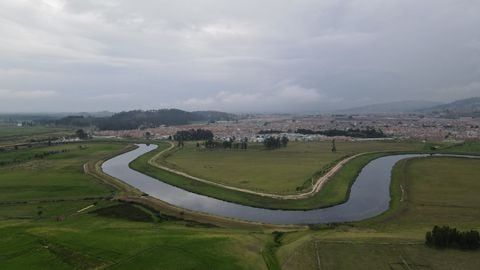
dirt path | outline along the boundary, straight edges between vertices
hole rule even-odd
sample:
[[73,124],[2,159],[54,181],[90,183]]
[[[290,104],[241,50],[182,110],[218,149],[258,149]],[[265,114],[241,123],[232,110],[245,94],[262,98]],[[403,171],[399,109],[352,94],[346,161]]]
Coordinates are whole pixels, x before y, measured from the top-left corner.
[[151,165],[166,171],[194,180],[208,184],[213,185],[227,189],[233,190],[265,197],[268,197],[276,199],[303,199],[308,198],[314,195],[320,191],[331,178],[334,174],[338,172],[343,166],[351,160],[357,157],[366,153],[357,154],[344,159],[339,162],[325,174],[315,181],[313,188],[309,191],[303,193],[287,195],[283,195],[268,193],[253,191],[252,190],[235,187],[230,186],[218,183],[197,177],[188,174],[159,164],[154,161],[163,154],[169,151],[175,147],[174,143],[170,142],[170,147],[160,152],[151,158],[148,162]]

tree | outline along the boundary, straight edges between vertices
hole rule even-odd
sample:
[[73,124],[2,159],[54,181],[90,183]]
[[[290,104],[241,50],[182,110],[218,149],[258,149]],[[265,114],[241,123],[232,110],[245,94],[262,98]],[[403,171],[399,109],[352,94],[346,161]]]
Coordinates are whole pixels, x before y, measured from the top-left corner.
[[241,143],[241,147],[239,148],[244,149],[246,150],[248,146],[248,138],[246,137],[244,137]]
[[285,147],[286,147],[289,141],[289,140],[286,136],[282,136],[281,141],[282,146]]
[[178,139],[178,143],[177,146],[183,148],[184,146],[184,144],[183,139],[179,138],[181,139]]
[[336,146],[335,139],[333,139],[332,142],[332,150],[330,151],[335,152],[337,151]]
[[288,142],[288,138],[284,136],[282,138],[276,137],[269,137],[264,140],[264,146],[270,149],[282,147],[286,147],[286,146]]
[[172,137],[176,140],[177,140],[181,139],[186,141],[203,140],[208,140],[213,139],[214,135],[213,134],[210,130],[198,129],[192,129],[188,130],[185,130],[177,131],[175,135]]
[[459,231],[455,228],[451,228],[447,226],[434,226],[431,231],[426,232],[425,239],[425,243],[429,246],[439,248],[449,248],[474,249],[478,249],[480,246],[480,235],[478,231],[472,230],[463,232]]
[[87,133],[82,129],[78,129],[76,132],[77,137],[80,139],[87,139],[89,137]]
[[145,133],[145,137],[148,141],[152,136],[152,134],[148,131],[146,132]]
[[229,148],[231,149],[232,147],[232,142],[229,140],[231,139],[223,141],[223,147],[224,149]]
[[43,213],[43,207],[42,206],[38,206],[37,208],[37,212],[38,218],[42,218],[41,217]]

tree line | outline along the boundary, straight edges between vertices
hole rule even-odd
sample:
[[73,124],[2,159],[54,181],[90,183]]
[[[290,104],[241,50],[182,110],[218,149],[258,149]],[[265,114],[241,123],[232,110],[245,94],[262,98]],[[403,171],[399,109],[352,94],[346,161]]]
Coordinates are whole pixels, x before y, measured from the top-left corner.
[[451,228],[448,226],[434,226],[431,231],[426,232],[425,239],[428,246],[439,248],[457,248],[471,250],[478,249],[480,246],[480,236],[479,232],[475,230],[465,231],[459,231],[455,228]]
[[212,140],[214,136],[212,132],[212,131],[204,129],[191,129],[189,130],[185,130],[177,131],[173,137],[174,140],[179,141],[191,141],[208,140]]
[[87,127],[95,127],[101,130],[127,130],[136,129],[155,128],[164,125],[170,126],[188,124],[197,121],[209,121],[213,122],[219,120],[231,120],[237,117],[231,114],[221,112],[207,111],[189,112],[177,109],[161,109],[157,110],[135,110],[116,113],[110,116],[100,117],[77,115],[71,115],[58,119],[44,118],[34,121],[43,124],[62,126]]
[[271,129],[265,130],[264,130],[263,129],[258,132],[256,133],[259,134],[279,134],[284,132],[280,130]]
[[271,149],[283,147],[286,147],[289,141],[289,139],[285,136],[279,137],[275,137],[271,136],[264,139],[263,143],[266,148]]
[[[227,149],[239,149],[246,150],[248,147],[248,138],[244,138],[237,142],[234,136],[233,138],[229,138],[225,140],[221,141],[216,141],[212,139],[205,141],[204,144],[205,148],[210,149],[216,149],[220,148]],[[197,147],[201,146],[197,142]]]
[[296,129],[295,133],[306,135],[322,135],[330,137],[341,136],[359,138],[384,138],[388,136],[381,131],[383,130],[368,127],[362,130],[360,129],[348,129],[344,130],[332,129],[320,131],[316,131],[308,129]]

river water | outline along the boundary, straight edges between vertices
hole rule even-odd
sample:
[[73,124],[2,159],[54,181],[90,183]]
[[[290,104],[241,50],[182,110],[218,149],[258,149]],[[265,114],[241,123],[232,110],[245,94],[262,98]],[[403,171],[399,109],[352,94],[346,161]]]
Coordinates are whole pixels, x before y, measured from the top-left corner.
[[388,209],[390,200],[390,191],[391,171],[394,165],[400,160],[407,158],[426,156],[421,154],[406,154],[381,157],[370,162],[363,168],[351,188],[350,196],[347,202],[332,207],[310,210],[274,210],[247,206],[224,201],[190,192],[170,185],[131,169],[128,164],[140,156],[157,148],[157,145],[151,145],[139,144],[137,149],[117,156],[103,163],[102,168],[104,172],[156,198],[173,205],[190,210],[226,217],[256,222],[276,224],[309,224],[356,221],[376,216],[382,213]]

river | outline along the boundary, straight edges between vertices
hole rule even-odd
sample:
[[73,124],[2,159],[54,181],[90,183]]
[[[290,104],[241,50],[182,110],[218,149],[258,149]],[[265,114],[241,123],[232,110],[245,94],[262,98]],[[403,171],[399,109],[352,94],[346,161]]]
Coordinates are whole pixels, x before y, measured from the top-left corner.
[[370,162],[363,168],[352,186],[349,198],[345,203],[326,208],[307,210],[276,210],[252,207],[224,201],[187,191],[163,182],[129,168],[129,163],[144,154],[157,148],[154,144],[149,145],[139,144],[138,148],[110,159],[103,163],[102,168],[104,172],[146,193],[151,196],[173,205],[190,210],[221,216],[249,221],[276,224],[309,224],[356,221],[376,216],[382,213],[388,209],[390,200],[390,192],[391,170],[398,161],[408,158],[427,156],[426,154],[406,154],[381,157]]

